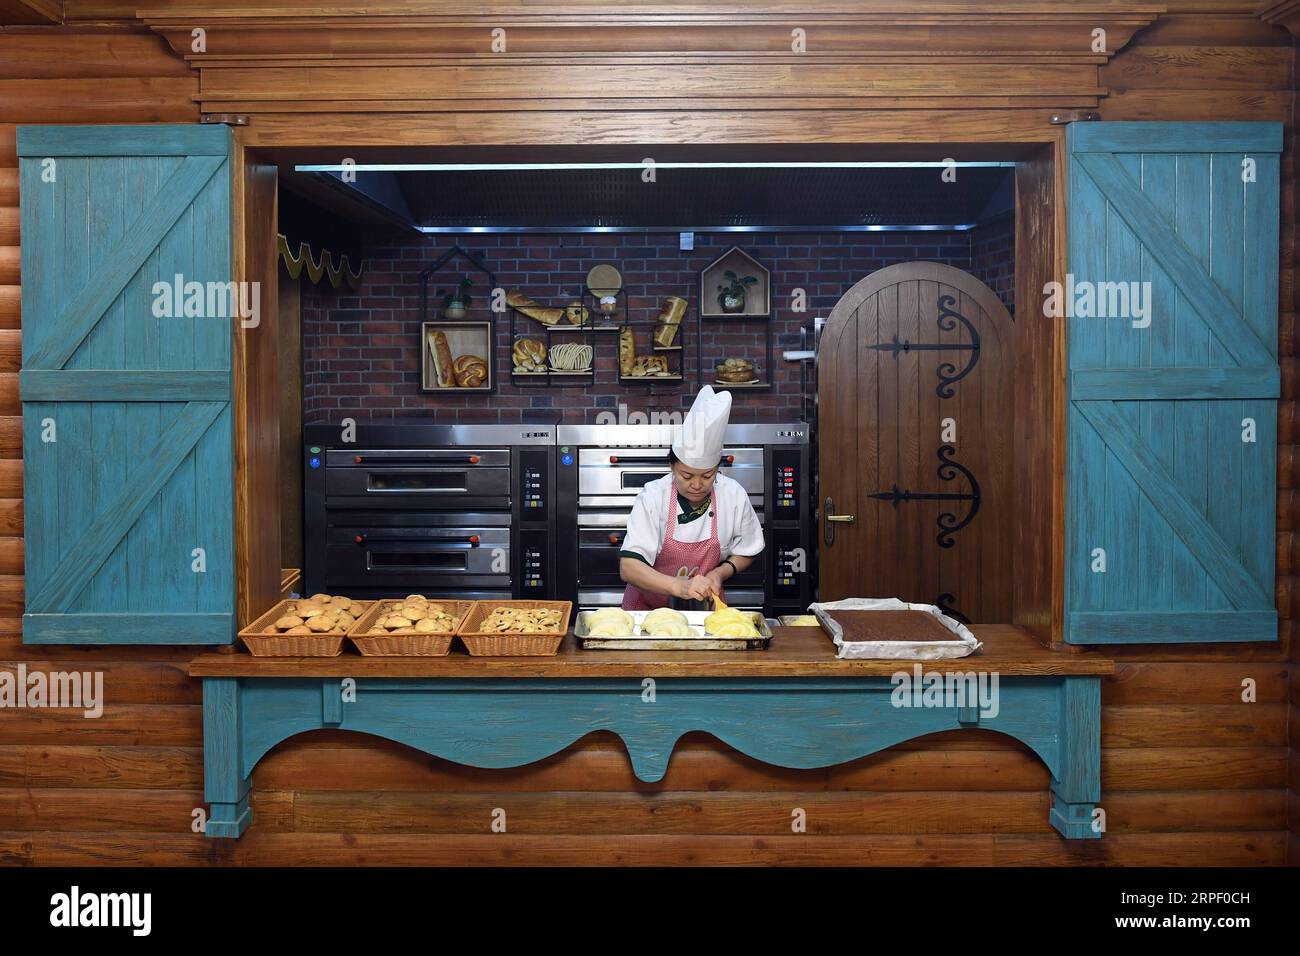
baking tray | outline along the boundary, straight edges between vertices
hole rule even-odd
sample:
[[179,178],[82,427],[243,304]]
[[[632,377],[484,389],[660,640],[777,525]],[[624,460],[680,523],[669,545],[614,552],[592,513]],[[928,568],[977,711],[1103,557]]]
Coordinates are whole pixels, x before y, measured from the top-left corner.
[[[698,633],[693,637],[643,637],[635,635],[628,637],[587,637],[589,617],[595,609],[579,611],[576,620],[574,634],[580,647],[586,649],[701,651],[706,650],[759,650],[768,648],[773,635],[767,620],[757,611],[749,611],[759,633],[758,637],[724,637],[704,634],[703,620],[712,612],[706,611],[682,611],[688,622]],[[648,611],[629,611],[638,630]]]

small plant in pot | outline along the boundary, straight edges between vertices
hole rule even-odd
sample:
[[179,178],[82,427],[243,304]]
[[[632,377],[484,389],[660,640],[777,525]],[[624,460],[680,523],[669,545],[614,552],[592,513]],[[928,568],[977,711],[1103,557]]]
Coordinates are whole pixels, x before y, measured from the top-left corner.
[[464,317],[471,302],[471,297],[468,291],[472,284],[472,280],[465,276],[454,291],[445,293],[440,289],[436,291],[442,298],[442,317],[450,319],[459,319]]
[[758,280],[752,276],[739,276],[732,270],[725,270],[724,275],[729,283],[725,285],[718,285],[719,294],[718,301],[723,313],[736,313],[743,312],[745,308],[746,292],[748,287],[756,284]]

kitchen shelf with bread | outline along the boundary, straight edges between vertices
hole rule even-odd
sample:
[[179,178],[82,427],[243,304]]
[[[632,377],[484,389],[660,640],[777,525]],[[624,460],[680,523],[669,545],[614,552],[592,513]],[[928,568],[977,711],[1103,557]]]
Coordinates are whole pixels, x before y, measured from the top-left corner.
[[471,305],[476,301],[473,291],[474,281],[466,276],[444,276],[436,280],[447,284],[429,293],[435,277],[446,267],[454,263],[485,275],[487,290],[496,289],[495,276],[475,254],[456,244],[420,273],[421,357],[421,388],[427,392],[490,393],[496,391],[493,364],[495,337],[495,320],[490,308],[480,312],[485,318],[469,318]]
[[430,321],[422,323],[421,333],[422,347],[422,389],[427,392],[465,392],[488,393],[494,391],[491,358],[493,354],[492,343],[493,323],[486,321]]
[[[515,385],[578,385],[595,383],[595,339],[592,313],[581,295],[568,301],[564,307],[546,307],[517,290],[508,290],[506,302],[511,311],[512,380]],[[527,323],[521,328],[519,318],[534,320],[537,326]]]
[[688,305],[686,299],[676,296],[665,296],[657,317],[650,321],[634,322],[629,311],[619,332],[619,381],[625,384],[666,384],[679,383],[684,380],[683,362],[686,326],[684,320]]

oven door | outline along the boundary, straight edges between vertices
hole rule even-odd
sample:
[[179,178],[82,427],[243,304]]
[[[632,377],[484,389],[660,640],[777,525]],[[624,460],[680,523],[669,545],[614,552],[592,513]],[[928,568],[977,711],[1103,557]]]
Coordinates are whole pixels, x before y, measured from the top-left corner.
[[511,491],[510,474],[510,452],[505,450],[437,449],[392,449],[348,451],[332,449],[327,452],[326,497],[330,507],[375,508],[444,508],[454,510],[478,508],[509,508]]
[[[578,508],[619,508],[630,509],[632,500],[646,484],[666,475],[669,469],[666,459],[667,449],[649,448],[606,448],[584,447],[578,451]],[[762,507],[765,488],[763,449],[749,447],[729,448],[725,448],[718,472],[738,482],[745,490],[756,508]]]
[[[495,523],[461,524],[411,523],[413,516],[405,514],[401,524],[365,523],[336,525],[328,530],[326,570],[327,590],[340,589],[351,597],[400,596],[413,592],[432,597],[481,599],[508,598],[511,594],[510,528],[508,515],[479,516]],[[460,521],[471,516],[457,515]]]

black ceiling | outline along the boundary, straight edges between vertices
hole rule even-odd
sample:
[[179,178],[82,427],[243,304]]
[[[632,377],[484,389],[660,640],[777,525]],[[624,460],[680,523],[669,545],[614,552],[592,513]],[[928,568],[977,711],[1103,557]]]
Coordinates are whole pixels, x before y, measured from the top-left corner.
[[646,182],[641,169],[580,169],[358,172],[355,186],[341,184],[333,174],[316,174],[356,198],[387,196],[387,208],[402,207],[400,217],[416,225],[453,230],[464,227],[545,229],[594,227],[684,229],[710,227],[764,227],[773,228],[934,225],[947,227],[976,224],[1011,209],[1013,167],[956,167],[954,182],[944,182],[941,167],[656,169],[654,181]]

